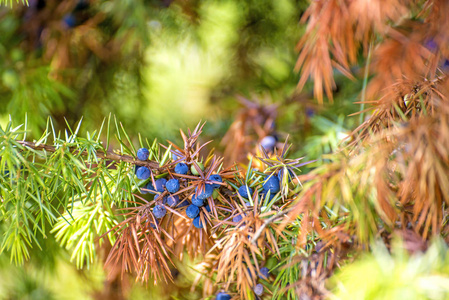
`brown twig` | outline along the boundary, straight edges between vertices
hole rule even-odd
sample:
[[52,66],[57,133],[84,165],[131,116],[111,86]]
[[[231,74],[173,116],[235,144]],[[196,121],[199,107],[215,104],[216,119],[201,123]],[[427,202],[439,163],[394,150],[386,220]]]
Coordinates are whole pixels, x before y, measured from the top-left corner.
[[[122,155],[115,153],[112,151],[108,151],[96,150],[97,158],[118,161],[122,161],[136,165],[149,167],[153,171],[158,170],[162,169],[156,161],[143,161],[137,160],[133,157],[128,155]],[[57,151],[56,147],[44,144],[37,145],[33,142],[23,141],[16,141],[20,144],[26,147],[31,148],[37,150],[44,150],[50,152],[55,152]],[[83,156],[87,156],[89,152],[85,151],[85,150],[81,152],[77,149],[73,149],[72,154],[79,154]]]

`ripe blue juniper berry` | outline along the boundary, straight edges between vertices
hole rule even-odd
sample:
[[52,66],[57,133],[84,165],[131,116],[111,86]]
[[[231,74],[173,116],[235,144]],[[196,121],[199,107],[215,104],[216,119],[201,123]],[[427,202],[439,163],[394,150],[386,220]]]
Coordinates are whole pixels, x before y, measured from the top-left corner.
[[142,194],[151,193],[151,194],[155,194],[156,191],[154,187],[151,182],[148,182],[145,186],[144,188],[149,191],[143,191],[142,189]]
[[165,197],[164,202],[164,204],[166,204],[171,207],[175,207],[179,202],[179,196],[177,195],[172,195]]
[[197,217],[200,211],[199,207],[198,207],[195,205],[192,204],[187,207],[186,212],[187,217],[193,219]]
[[[290,170],[288,170],[288,174],[289,174],[287,177],[287,182],[291,182],[292,178],[296,177],[295,176],[294,173]],[[280,169],[278,173],[278,176],[279,182],[282,182],[284,174],[284,169]]]
[[214,300],[230,300],[231,298],[232,297],[228,294],[223,292],[221,292],[216,295],[216,299]]
[[212,185],[208,184],[206,184],[201,192],[198,193],[198,188],[197,186],[196,191],[198,194],[198,199],[203,199],[203,200],[208,198],[208,197],[212,196],[213,192],[214,189]]
[[189,170],[188,166],[184,163],[178,163],[175,167],[174,172],[175,170],[175,173],[179,174],[183,174],[183,175],[187,174],[188,170]]
[[141,180],[145,180],[149,178],[151,175],[151,174],[150,170],[146,167],[141,167],[137,169],[136,173],[136,177]]
[[[209,177],[210,180],[222,183],[223,182],[221,176],[217,174],[214,174]],[[215,183],[211,185],[214,187],[212,188],[216,189],[220,187],[220,184]]]
[[178,207],[181,208],[187,206],[191,205],[190,204],[189,201],[185,199],[186,200],[184,200],[180,203]]
[[[262,190],[260,196],[266,198],[268,195],[269,191]],[[269,200],[271,201],[276,195],[276,193],[272,193],[270,192]]]
[[280,191],[280,184],[279,179],[277,176],[273,175],[272,176],[268,176],[270,177],[264,181],[266,182],[263,184],[263,188],[266,192],[270,191],[273,195]]
[[207,204],[205,207],[206,211],[210,213],[211,211],[210,206]]
[[179,180],[177,179],[171,179],[167,181],[166,186],[167,191],[171,192],[169,193],[174,193],[178,192],[180,187]]
[[198,217],[194,218],[193,223],[194,227],[199,228],[199,229],[203,228],[203,222],[202,224],[200,216],[196,216]]
[[276,138],[272,136],[266,136],[261,140],[260,145],[268,152],[273,152],[276,145]]
[[202,207],[204,204],[204,199],[201,199],[197,197],[196,198],[194,194],[192,197],[191,203],[192,201],[192,204],[198,207]]
[[137,158],[140,160],[146,161],[148,159],[149,155],[149,150],[145,148],[140,148],[139,150],[138,148],[137,154]]
[[156,205],[153,209],[153,213],[156,218],[160,218],[164,217],[167,211],[165,207],[162,205]]
[[164,189],[166,185],[167,181],[165,178],[162,178],[155,180],[155,185],[156,191],[161,193],[164,192]]
[[259,277],[263,279],[267,280],[269,275],[269,269],[267,267],[264,267],[260,268],[260,270]]
[[232,220],[234,221],[232,222],[238,223],[243,219],[242,215],[239,214],[239,215],[234,216]]
[[[253,194],[253,192],[252,188],[248,187],[245,185],[241,186],[238,190],[238,192],[242,197],[247,198],[251,195]],[[249,196],[248,194],[248,190],[250,194]]]
[[[151,221],[150,226],[154,229],[156,229],[158,227],[152,222]],[[155,221],[156,224],[159,224],[159,220],[157,218]],[[149,220],[146,221],[149,222]]]
[[260,283],[256,285],[253,290],[254,290],[254,293],[259,296],[261,296],[263,293],[264,288],[262,284],[260,284]]

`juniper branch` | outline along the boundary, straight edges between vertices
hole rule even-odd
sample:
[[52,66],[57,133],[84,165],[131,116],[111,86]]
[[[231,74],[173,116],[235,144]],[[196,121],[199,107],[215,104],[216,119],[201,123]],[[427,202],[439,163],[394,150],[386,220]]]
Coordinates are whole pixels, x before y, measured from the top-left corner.
[[[156,170],[158,171],[162,169],[157,162],[153,161],[143,161],[137,160],[133,157],[129,155],[121,155],[109,150],[108,151],[96,150],[97,158],[104,159],[108,160],[121,161],[141,166],[145,166],[150,168],[154,171]],[[42,144],[37,145],[37,144],[33,142],[23,141],[18,141],[16,142],[26,147],[31,148],[37,150],[44,150],[50,152],[56,152],[57,148],[53,146]],[[85,151],[81,151],[77,149],[73,149],[73,154],[79,154],[83,156],[87,156],[89,152]]]

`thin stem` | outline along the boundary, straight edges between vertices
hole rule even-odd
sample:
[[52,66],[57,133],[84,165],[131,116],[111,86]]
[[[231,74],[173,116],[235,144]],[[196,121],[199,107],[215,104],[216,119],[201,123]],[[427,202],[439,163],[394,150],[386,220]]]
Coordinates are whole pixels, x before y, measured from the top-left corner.
[[[129,163],[141,166],[145,166],[148,167],[154,171],[162,169],[157,162],[153,161],[143,161],[137,160],[133,157],[128,155],[122,155],[115,153],[112,151],[107,151],[105,152],[101,150],[96,150],[97,158],[109,160],[119,161],[123,161]],[[56,147],[48,145],[42,144],[37,145],[33,142],[23,141],[18,141],[16,142],[26,147],[31,148],[37,150],[44,150],[50,152],[55,152],[57,151]],[[88,156],[88,152],[83,150],[81,153],[78,149],[73,149],[73,154],[79,154],[83,156]]]

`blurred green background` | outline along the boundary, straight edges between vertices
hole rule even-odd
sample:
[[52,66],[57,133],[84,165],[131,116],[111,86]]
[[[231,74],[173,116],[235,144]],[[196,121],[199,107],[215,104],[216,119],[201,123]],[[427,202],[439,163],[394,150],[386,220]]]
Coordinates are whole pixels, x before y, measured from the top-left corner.
[[[257,119],[257,111],[271,108],[274,124],[266,132],[277,136],[282,143],[288,134],[294,150],[292,156],[305,156],[309,159],[321,159],[321,155],[335,150],[339,142],[358,122],[358,117],[346,117],[360,108],[354,104],[362,85],[362,81],[350,81],[337,73],[336,78],[335,102],[322,107],[316,105],[309,84],[301,94],[295,90],[299,75],[293,71],[297,56],[295,46],[304,30],[299,21],[309,1],[279,0],[227,0],[223,1],[199,0],[172,1],[168,0],[127,0],[117,1],[95,0],[29,0],[27,5],[0,6],[0,122],[2,126],[11,118],[16,125],[26,121],[30,139],[39,137],[46,126],[47,119],[50,115],[59,129],[64,129],[67,123],[73,125],[83,117],[82,132],[99,129],[104,118],[111,114],[117,116],[131,136],[137,139],[139,132],[144,138],[179,141],[179,129],[193,128],[200,120],[207,121],[204,139],[213,139],[219,154],[226,151],[222,138],[233,124]],[[10,264],[8,255],[0,255],[0,299],[164,299],[159,290],[165,290],[164,295],[181,299],[199,299],[199,292],[190,292],[191,279],[195,274],[194,270],[184,269],[176,284],[181,290],[165,287],[153,289],[134,283],[132,279],[116,282],[106,282],[103,266],[104,257],[88,270],[77,270],[69,261],[71,256],[55,242],[53,236],[41,241],[45,252],[33,247],[30,261],[20,268]],[[248,104],[241,104],[238,95],[250,100],[261,108],[251,115]],[[250,130],[248,134],[249,147],[255,147],[262,136]]]

